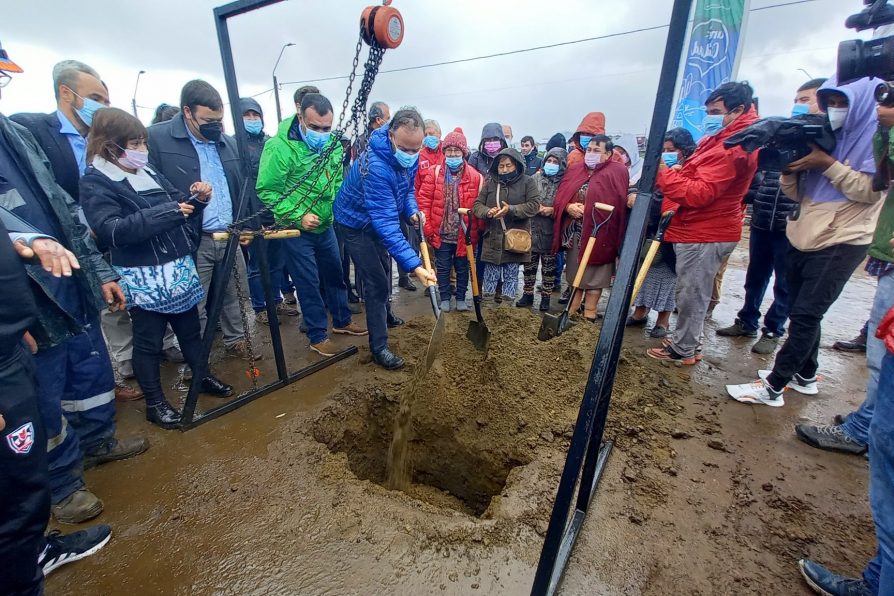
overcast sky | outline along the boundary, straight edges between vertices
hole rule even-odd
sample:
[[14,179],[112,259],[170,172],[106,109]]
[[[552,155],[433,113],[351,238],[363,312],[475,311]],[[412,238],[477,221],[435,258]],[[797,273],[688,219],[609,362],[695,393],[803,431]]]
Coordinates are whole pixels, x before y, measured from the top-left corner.
[[[609,133],[644,132],[650,120],[667,28],[521,54],[408,72],[379,75],[371,97],[396,106],[415,104],[425,117],[439,120],[445,133],[458,125],[463,127],[472,145],[477,144],[483,123],[497,121],[513,125],[516,143],[526,133],[542,139],[559,130],[573,130],[587,111],[604,111]],[[212,12],[221,2],[212,0],[155,0],[151,2],[33,0],[29,2],[4,2],[0,41],[9,54],[25,71],[3,90],[0,110],[7,115],[22,111],[51,111],[54,107],[51,77],[52,64],[63,59],[78,59],[96,68],[110,87],[112,105],[129,110],[138,70],[144,70],[137,96],[139,106],[178,102],[181,85],[191,78],[204,78],[216,86],[226,98]],[[490,54],[669,23],[671,0],[515,0],[511,2],[395,0],[407,27],[402,47],[387,52],[381,68],[389,69]],[[272,88],[271,71],[282,45],[290,41],[277,71],[281,83],[348,74],[357,39],[357,23],[365,0],[289,0],[230,21],[241,95],[252,95]],[[756,88],[764,115],[788,114],[796,88],[808,78],[798,68],[815,77],[833,73],[838,41],[867,36],[843,28],[845,17],[862,9],[860,0],[818,0],[794,6],[754,10],[792,0],[752,0],[739,74]],[[330,81],[318,84],[340,112],[346,82]],[[272,91],[256,97],[264,109],[267,132],[275,133],[275,112]],[[297,85],[282,86],[283,114],[294,112],[291,96]],[[153,110],[141,107],[139,115],[148,124]]]

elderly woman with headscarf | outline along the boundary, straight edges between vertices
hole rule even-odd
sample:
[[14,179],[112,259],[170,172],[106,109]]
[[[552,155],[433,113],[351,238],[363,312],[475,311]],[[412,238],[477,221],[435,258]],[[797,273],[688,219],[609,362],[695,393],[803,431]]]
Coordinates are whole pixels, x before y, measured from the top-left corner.
[[[651,338],[665,338],[668,333],[670,316],[676,306],[675,300],[677,276],[674,267],[674,255],[672,246],[664,243],[652,263],[640,292],[634,298],[635,311],[627,320],[627,326],[643,326],[647,324],[649,311],[655,309],[658,313],[655,325],[650,332]],[[680,169],[683,164],[695,151],[696,145],[690,132],[681,127],[670,130],[665,135],[662,160],[668,167]],[[654,237],[661,214],[662,196],[660,192],[656,192],[653,198],[650,211],[647,238]],[[628,205],[632,206],[628,196]]]
[[542,276],[540,310],[545,312],[549,310],[556,272],[556,255],[553,248],[554,224],[555,220],[554,205],[555,196],[566,169],[567,152],[562,148],[553,148],[548,151],[543,160],[542,168],[532,177],[540,189],[540,209],[532,222],[532,249],[531,260],[524,264],[524,284],[522,298],[516,303],[517,307],[533,307],[536,278],[539,267]]

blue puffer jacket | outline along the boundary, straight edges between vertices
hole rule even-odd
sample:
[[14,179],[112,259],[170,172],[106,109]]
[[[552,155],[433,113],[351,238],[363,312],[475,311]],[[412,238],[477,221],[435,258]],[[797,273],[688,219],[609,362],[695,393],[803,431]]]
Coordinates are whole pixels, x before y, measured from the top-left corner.
[[[396,161],[388,134],[390,128],[386,125],[371,133],[368,150],[354,162],[336,197],[333,210],[336,222],[347,227],[359,230],[371,225],[389,253],[406,272],[422,266],[422,262],[402,233],[400,226],[400,217],[409,218],[419,211],[415,198],[414,185],[418,164],[406,169],[402,168]],[[360,165],[368,158],[368,171],[365,179],[360,172]]]

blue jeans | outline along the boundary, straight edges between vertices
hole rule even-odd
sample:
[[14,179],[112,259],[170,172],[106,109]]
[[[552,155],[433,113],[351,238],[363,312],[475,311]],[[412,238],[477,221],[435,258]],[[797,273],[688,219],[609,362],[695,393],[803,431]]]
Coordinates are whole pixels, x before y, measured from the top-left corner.
[[[266,303],[261,277],[258,253],[260,244],[253,242],[248,247],[249,258],[247,266],[247,275],[252,307],[256,313],[265,309]],[[285,265],[285,250],[282,244],[282,240],[272,240],[264,242],[267,252],[267,258],[272,289],[277,305],[284,300],[280,292]]]
[[278,241],[284,243],[289,269],[296,287],[299,302],[311,344],[318,344],[328,338],[328,323],[327,308],[332,317],[333,326],[338,328],[346,326],[351,323],[351,314],[348,308],[347,289],[341,274],[341,261],[334,231],[331,227],[320,233],[305,232],[299,238],[291,238]]
[[352,260],[363,287],[363,293],[370,349],[374,354],[388,348],[388,332],[387,323],[391,315],[389,299],[391,287],[391,258],[371,226],[358,230],[344,226],[339,229],[344,241],[345,249]]
[[85,324],[84,332],[69,338],[54,347],[39,351],[35,356],[38,405],[48,441],[48,457],[52,502],[56,504],[84,486],[82,462],[84,454],[93,452],[115,436],[114,374],[100,327],[100,319],[98,315]]
[[869,433],[870,477],[869,498],[876,529],[878,545],[877,555],[868,565],[863,574],[864,579],[878,596],[894,594],[894,354],[886,353],[881,364],[876,407],[876,414],[872,420]]
[[786,277],[786,256],[790,247],[785,231],[769,231],[752,228],[749,243],[749,260],[745,282],[745,298],[743,308],[738,312],[738,317],[743,327],[756,331],[759,325],[760,309],[771,276],[775,273],[774,300],[764,319],[763,332],[781,336],[785,331],[785,325],[789,312],[789,295]]
[[435,250],[436,271],[439,292],[441,301],[449,301],[451,297],[450,276],[451,267],[456,269],[456,302],[464,301],[469,282],[469,264],[466,256],[456,256],[457,244],[443,242],[439,248]]
[[894,304],[894,273],[889,273],[879,279],[877,289],[872,307],[868,324],[866,357],[868,372],[868,378],[866,396],[864,401],[856,411],[848,415],[842,427],[846,434],[854,440],[864,445],[869,443],[870,425],[874,417],[874,412],[880,384],[879,380],[882,361],[886,353],[884,342],[874,336],[881,320]]

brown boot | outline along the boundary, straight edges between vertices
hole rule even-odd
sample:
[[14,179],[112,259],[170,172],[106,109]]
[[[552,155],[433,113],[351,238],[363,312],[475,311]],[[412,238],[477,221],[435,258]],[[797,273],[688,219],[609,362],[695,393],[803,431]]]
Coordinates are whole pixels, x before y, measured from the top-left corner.
[[311,350],[325,357],[330,357],[335,355],[339,351],[331,341],[328,338],[319,343],[310,345]]
[[117,381],[115,389],[115,398],[117,401],[124,402],[135,401],[143,398],[145,396],[139,387],[133,387],[122,381]]
[[[226,347],[225,352],[226,356],[231,357],[239,358],[247,361],[251,359],[248,347],[248,342],[245,340],[240,340],[234,344]],[[263,360],[262,356],[257,348],[254,351],[254,360]]]
[[126,459],[140,454],[146,451],[149,447],[149,441],[143,437],[134,437],[126,439],[118,439],[113,437],[104,444],[84,456],[84,461],[83,465],[85,470],[106,463]]
[[369,332],[352,321],[349,324],[343,327],[339,328],[333,328],[333,334],[344,334],[354,336],[366,336]]
[[103,511],[103,503],[97,496],[85,488],[81,488],[70,495],[57,504],[52,507],[52,512],[57,521],[61,523],[72,524],[78,524],[96,517]]

